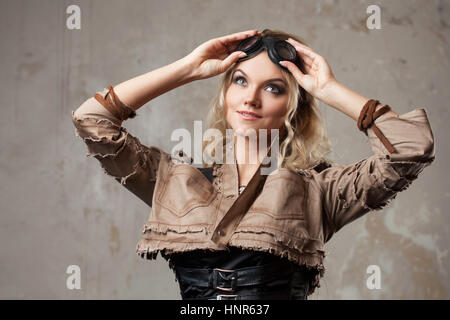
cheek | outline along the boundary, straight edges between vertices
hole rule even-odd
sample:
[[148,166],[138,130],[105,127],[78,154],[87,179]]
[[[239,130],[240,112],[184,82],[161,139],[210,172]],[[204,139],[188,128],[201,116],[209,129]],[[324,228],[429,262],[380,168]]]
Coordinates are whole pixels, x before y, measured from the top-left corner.
[[226,118],[229,119],[232,113],[238,109],[239,105],[239,99],[235,93],[231,91],[233,90],[230,88],[225,96],[224,106],[224,110]]
[[284,103],[277,103],[273,105],[266,110],[266,114],[268,121],[269,119],[270,124],[268,124],[268,127],[273,128],[278,128],[283,127],[284,123],[284,119],[286,114],[287,108],[287,101]]
[[287,101],[274,101],[271,105],[267,107],[266,112],[265,112],[267,116],[274,118],[282,118],[284,117],[287,110]]
[[239,99],[237,92],[233,92],[235,91],[231,88],[229,88],[226,95],[225,96],[225,104],[228,108],[233,109],[235,109],[237,106]]
[[[287,109],[288,98],[277,98],[269,95],[271,94],[267,92],[267,96],[261,96],[263,107],[264,108],[263,112],[265,116],[264,122],[270,127],[279,127],[279,125],[283,124],[284,117]],[[232,86],[230,86],[225,96],[225,100],[224,104],[225,112],[226,119],[229,121],[232,117],[233,112],[237,110],[243,103],[244,97],[241,96],[238,90]]]

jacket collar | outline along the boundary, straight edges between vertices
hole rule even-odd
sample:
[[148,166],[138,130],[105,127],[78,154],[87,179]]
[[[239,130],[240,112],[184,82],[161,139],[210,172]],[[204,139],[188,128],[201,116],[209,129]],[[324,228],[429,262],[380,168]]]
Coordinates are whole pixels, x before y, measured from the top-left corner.
[[[227,146],[223,149],[227,149],[224,152],[224,158],[223,171],[224,179],[222,180],[223,186],[223,192],[227,195],[232,195],[239,196],[239,183],[237,161],[236,156],[234,150],[234,146],[231,144],[227,144]],[[270,167],[270,163],[267,162],[267,164],[261,164],[261,167]],[[269,146],[268,150],[265,156],[266,158],[269,153],[271,146]]]

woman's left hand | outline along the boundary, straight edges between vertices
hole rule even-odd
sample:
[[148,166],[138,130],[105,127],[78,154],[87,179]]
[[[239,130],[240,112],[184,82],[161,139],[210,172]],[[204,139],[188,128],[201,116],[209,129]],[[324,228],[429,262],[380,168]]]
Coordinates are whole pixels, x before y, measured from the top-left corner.
[[331,87],[330,85],[337,82],[330,67],[325,58],[324,58],[305,45],[304,45],[293,39],[289,38],[287,41],[296,49],[298,55],[303,59],[305,68],[305,74],[293,63],[287,61],[283,64],[293,75],[301,87],[302,87],[309,93],[320,100],[327,96],[327,91]]

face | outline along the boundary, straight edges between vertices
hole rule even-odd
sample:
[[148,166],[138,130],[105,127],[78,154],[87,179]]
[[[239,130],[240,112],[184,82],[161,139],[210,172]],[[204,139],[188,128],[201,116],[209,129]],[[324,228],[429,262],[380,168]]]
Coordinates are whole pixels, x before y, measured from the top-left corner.
[[[254,129],[258,135],[260,129],[268,129],[267,136],[270,137],[270,129],[280,129],[280,135],[287,109],[288,97],[288,87],[282,77],[281,69],[276,66],[269,58],[266,51],[262,50],[258,55],[239,63],[232,75],[232,80],[225,97],[225,105],[226,119],[230,126],[239,134],[245,133],[249,129]],[[250,112],[256,114],[256,116],[251,116],[243,115],[242,112]]]

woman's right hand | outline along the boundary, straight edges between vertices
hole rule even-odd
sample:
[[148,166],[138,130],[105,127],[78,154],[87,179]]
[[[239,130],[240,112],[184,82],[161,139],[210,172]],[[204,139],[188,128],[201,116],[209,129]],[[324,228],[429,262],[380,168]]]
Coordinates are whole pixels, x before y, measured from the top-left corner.
[[[256,35],[262,35],[258,30],[250,30],[212,39],[202,44],[184,58],[188,64],[192,69],[192,78],[196,80],[209,78],[222,73],[229,69],[239,58],[245,56],[245,54],[241,51],[233,52],[239,43],[246,38]],[[243,54],[242,56],[238,55]]]

